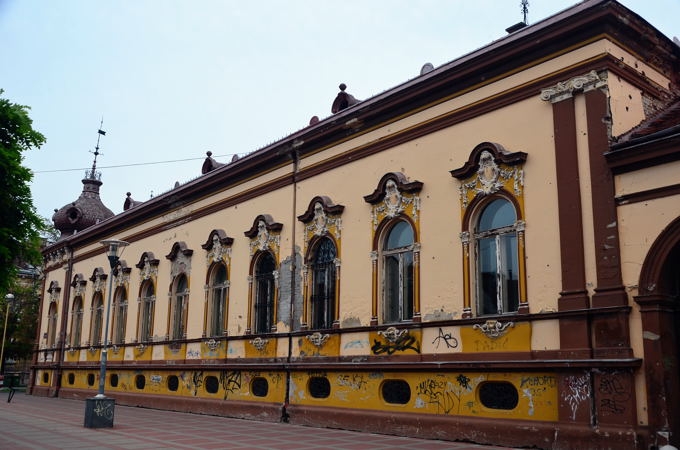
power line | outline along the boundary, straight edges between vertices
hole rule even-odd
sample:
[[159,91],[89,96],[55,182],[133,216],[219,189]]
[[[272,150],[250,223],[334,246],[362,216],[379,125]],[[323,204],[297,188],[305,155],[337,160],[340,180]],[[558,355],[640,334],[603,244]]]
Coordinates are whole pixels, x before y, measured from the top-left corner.
[[[199,160],[204,160],[206,157],[194,157],[196,158],[191,158],[172,160],[150,162],[126,164],[105,166],[99,166],[99,169],[105,169],[120,168],[138,166],[151,165],[172,163]],[[88,170],[90,169],[86,167],[84,168],[54,169],[52,170],[43,170],[33,171],[34,174],[46,173],[65,172]],[[213,157],[219,157],[232,156],[235,154],[226,154],[222,155],[213,155]]]

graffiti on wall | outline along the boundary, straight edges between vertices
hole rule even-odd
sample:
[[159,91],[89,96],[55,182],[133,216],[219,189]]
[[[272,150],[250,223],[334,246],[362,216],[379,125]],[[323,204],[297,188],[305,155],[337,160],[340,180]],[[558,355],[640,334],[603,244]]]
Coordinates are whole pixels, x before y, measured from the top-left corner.
[[228,395],[238,391],[241,389],[241,371],[226,371],[224,370],[220,372],[220,384],[224,390],[224,394],[223,399],[227,399]]
[[472,392],[475,382],[464,374],[460,374],[455,378],[455,382],[450,382],[443,376],[435,378],[428,378],[420,382],[416,388],[416,408],[422,408],[428,405],[435,405],[437,413],[447,414],[460,412],[461,402],[461,395]]
[[599,396],[599,403],[601,411],[611,414],[621,415],[625,413],[627,405],[631,397],[630,386],[624,381],[619,373],[605,373],[601,375],[597,389]]
[[378,355],[382,354],[391,355],[398,351],[403,351],[412,350],[420,354],[420,345],[415,336],[405,333],[393,340],[387,340],[382,342],[374,338],[374,343],[371,348],[372,354]]
[[587,373],[582,375],[571,375],[564,378],[564,387],[562,390],[562,398],[569,406],[571,410],[571,419],[576,421],[576,414],[580,405],[589,401],[590,397],[590,379]]
[[451,332],[444,332],[441,327],[439,327],[438,334],[432,342],[436,349],[439,349],[440,345],[444,345],[449,349],[453,348],[457,348],[459,344],[457,339],[453,336]]

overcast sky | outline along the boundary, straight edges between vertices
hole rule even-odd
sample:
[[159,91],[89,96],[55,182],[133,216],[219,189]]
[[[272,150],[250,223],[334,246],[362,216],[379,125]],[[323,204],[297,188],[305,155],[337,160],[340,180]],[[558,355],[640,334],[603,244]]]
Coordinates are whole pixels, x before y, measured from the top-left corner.
[[[207,150],[211,150],[218,161],[228,162],[234,154],[250,153],[306,126],[312,116],[327,117],[340,83],[347,83],[347,91],[359,99],[366,99],[418,75],[424,62],[439,66],[504,36],[505,28],[522,20],[520,0],[260,0],[256,1],[200,0],[0,0],[0,86],[11,101],[30,106],[34,128],[46,135],[47,144],[26,154],[24,164],[35,172],[32,190],[37,213],[50,219],[54,210],[78,198],[86,168],[91,167],[101,118],[106,135],[102,137],[97,165],[102,173],[101,199],[115,213],[120,213],[128,190],[136,200],[146,200],[198,176]],[[680,0],[626,0],[622,2],[670,37],[680,35]],[[577,2],[568,0],[530,0],[528,22],[533,24]]]

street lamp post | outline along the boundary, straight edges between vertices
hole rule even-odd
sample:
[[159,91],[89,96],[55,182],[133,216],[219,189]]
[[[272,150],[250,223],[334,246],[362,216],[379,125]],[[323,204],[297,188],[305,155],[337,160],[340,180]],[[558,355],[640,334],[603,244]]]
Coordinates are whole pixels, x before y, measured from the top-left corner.
[[6,305],[4,325],[3,332],[2,343],[0,351],[0,365],[2,366],[3,374],[5,369],[4,358],[4,351],[6,338],[6,334],[9,312],[10,314],[10,302],[13,302],[14,298],[15,298],[13,294],[9,293],[5,295],[5,301]]
[[86,399],[85,427],[92,428],[113,427],[113,419],[114,415],[115,399],[106,397],[104,392],[107,364],[107,355],[109,343],[108,330],[112,297],[113,281],[113,271],[119,260],[122,253],[122,248],[128,245],[128,242],[113,239],[101,241],[101,244],[107,248],[107,255],[110,265],[109,281],[108,285],[106,315],[104,333],[104,344],[101,351],[100,366],[100,373],[98,394],[95,397]]

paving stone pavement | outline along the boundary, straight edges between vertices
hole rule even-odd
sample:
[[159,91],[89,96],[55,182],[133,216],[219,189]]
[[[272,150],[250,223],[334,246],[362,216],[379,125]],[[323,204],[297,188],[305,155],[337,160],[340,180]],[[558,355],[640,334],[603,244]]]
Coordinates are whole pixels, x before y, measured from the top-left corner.
[[337,450],[389,449],[394,450],[501,450],[506,448],[463,443],[418,439],[332,429],[307,427],[282,423],[272,423],[115,405],[114,428],[84,428],[85,401],[39,397],[17,392],[11,403],[7,402],[8,392],[0,392],[0,449],[22,450],[28,449],[203,449],[302,450],[322,449]]

